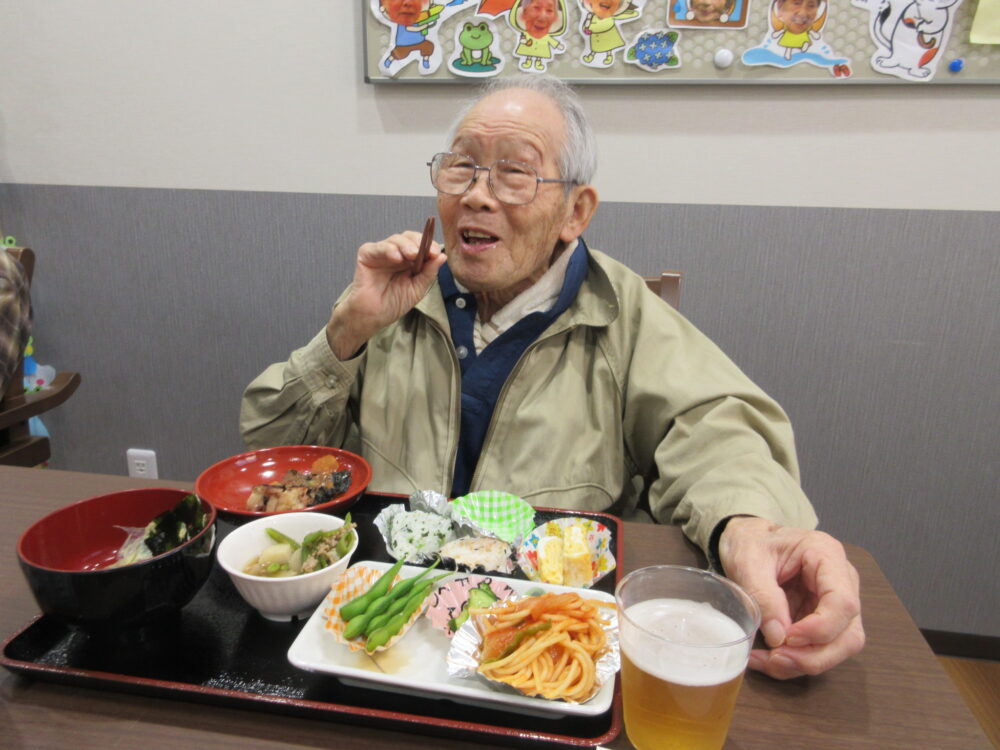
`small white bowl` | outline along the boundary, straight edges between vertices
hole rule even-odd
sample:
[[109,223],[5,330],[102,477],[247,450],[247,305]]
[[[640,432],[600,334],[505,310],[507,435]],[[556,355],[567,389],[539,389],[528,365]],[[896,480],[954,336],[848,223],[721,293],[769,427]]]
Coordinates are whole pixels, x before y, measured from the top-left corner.
[[274,621],[288,621],[297,616],[307,617],[330,590],[333,583],[346,569],[358,544],[357,527],[354,543],[346,555],[332,565],[314,572],[291,577],[271,578],[246,574],[242,571],[251,560],[274,542],[266,533],[266,529],[272,528],[298,541],[311,532],[319,530],[336,530],[344,525],[343,519],[323,513],[297,512],[272,515],[255,520],[237,528],[227,535],[218,546],[217,557],[219,563],[229,576],[241,596],[265,618]]

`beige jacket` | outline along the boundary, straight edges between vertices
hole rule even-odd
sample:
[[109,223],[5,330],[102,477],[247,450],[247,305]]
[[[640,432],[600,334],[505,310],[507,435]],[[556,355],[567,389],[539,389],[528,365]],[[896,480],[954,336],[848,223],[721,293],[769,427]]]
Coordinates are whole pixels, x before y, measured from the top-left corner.
[[[784,412],[688,321],[647,289],[642,278],[610,257],[591,250],[588,271],[576,301],[524,353],[501,390],[471,487],[511,491],[537,506],[612,512],[628,518],[646,509],[660,522],[680,524],[688,537],[706,551],[714,525],[727,516],[746,513],[797,527],[815,527],[816,515],[799,485],[792,430]],[[372,490],[407,493],[421,488],[449,492],[458,440],[461,381],[440,288],[436,284],[413,310],[375,336],[360,355],[344,363],[333,357],[323,331],[283,363],[272,364],[244,391],[240,431],[250,448],[287,444],[333,444],[361,454],[373,465]]]

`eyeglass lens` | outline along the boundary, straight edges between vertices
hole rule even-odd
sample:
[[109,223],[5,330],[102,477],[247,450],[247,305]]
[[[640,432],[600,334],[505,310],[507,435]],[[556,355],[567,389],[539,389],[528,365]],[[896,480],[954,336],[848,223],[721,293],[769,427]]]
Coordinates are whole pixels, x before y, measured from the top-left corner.
[[472,185],[476,177],[477,171],[486,171],[489,186],[498,200],[507,204],[519,205],[531,202],[535,196],[538,184],[537,172],[530,165],[508,160],[498,160],[488,168],[478,166],[472,158],[461,154],[449,153],[438,153],[431,162],[431,178],[433,186],[440,192],[453,195],[464,194]]

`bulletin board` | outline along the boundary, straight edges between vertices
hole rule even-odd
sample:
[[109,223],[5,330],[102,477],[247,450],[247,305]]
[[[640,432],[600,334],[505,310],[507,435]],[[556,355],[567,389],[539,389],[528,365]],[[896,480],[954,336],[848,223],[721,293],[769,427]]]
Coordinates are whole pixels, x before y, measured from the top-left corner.
[[878,84],[919,85],[1000,83],[1000,0],[360,0],[365,5],[363,31],[366,82],[374,83],[462,83],[490,77],[512,77],[546,72],[575,84]]

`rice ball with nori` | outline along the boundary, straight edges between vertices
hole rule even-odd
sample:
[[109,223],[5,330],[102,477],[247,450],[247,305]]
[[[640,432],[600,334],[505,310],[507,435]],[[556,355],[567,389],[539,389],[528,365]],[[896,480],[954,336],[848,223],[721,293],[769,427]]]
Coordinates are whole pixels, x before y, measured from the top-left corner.
[[439,515],[422,511],[400,512],[391,518],[389,530],[390,545],[396,558],[411,561],[419,561],[431,554],[435,553],[445,544],[454,538],[451,521]]

